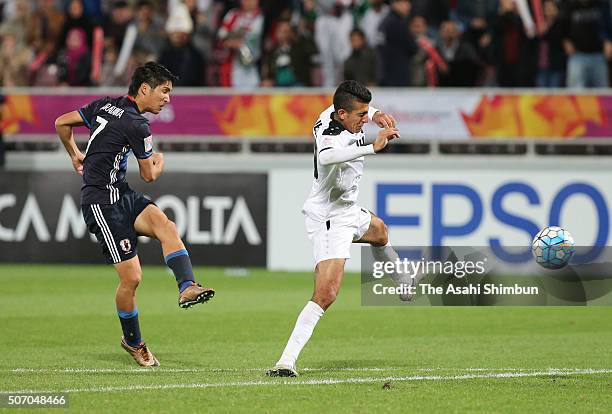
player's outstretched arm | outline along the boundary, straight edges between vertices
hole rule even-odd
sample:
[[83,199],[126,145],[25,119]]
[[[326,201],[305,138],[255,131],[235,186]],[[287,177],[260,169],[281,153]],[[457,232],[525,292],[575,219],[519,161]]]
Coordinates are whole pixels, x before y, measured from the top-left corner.
[[163,170],[164,164],[164,160],[163,153],[155,152],[148,158],[138,160],[139,163],[140,175],[143,180],[148,183],[152,182],[158,179],[161,174]]
[[366,155],[371,155],[375,153],[373,146],[373,144],[362,146],[352,146],[341,148],[334,148],[330,147],[321,149],[318,154],[318,159],[320,164],[325,166],[327,165],[336,164],[353,160]]
[[73,131],[73,127],[81,126],[84,125],[84,121],[78,111],[72,111],[62,115],[55,120],[55,128],[60,139],[71,159],[74,168],[78,174],[83,175],[83,161],[85,157],[78,148],[74,139]]
[[340,148],[336,148],[330,147],[321,149],[318,154],[318,158],[321,165],[327,165],[345,162],[358,158],[362,156],[375,154],[385,148],[390,140],[399,135],[399,130],[396,128],[385,128],[379,132],[377,139],[371,144],[363,146],[354,146],[356,145]]

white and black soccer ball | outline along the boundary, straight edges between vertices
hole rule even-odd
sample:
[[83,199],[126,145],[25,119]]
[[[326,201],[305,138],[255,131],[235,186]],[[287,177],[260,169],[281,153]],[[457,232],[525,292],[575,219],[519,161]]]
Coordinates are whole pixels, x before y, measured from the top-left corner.
[[575,241],[569,232],[561,227],[553,226],[543,228],[543,229],[535,235],[532,244],[532,253],[537,263],[542,266],[548,269],[560,269],[567,265],[575,252]]

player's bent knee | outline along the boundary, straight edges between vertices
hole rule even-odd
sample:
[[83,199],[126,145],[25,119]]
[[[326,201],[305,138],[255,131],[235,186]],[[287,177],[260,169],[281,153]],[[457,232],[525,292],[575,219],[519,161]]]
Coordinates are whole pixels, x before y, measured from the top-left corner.
[[176,226],[174,222],[166,218],[164,222],[159,224],[155,232],[157,240],[165,240],[178,237],[178,231]]
[[135,289],[138,287],[142,279],[141,274],[137,274],[139,275],[135,275],[129,279],[129,282],[131,286]]
[[388,234],[388,229],[387,225],[383,222],[381,222],[382,226],[381,238],[380,242],[382,245],[386,245],[389,241]]
[[385,223],[381,221],[377,222],[375,227],[375,231],[373,239],[370,243],[375,246],[384,246],[389,242],[388,235],[388,228]]
[[142,279],[142,273],[140,272],[133,272],[132,274],[125,276],[121,277],[121,284],[131,289],[136,289],[139,285]]
[[173,237],[178,237],[178,231],[175,223],[172,221],[168,219],[166,225],[166,230],[169,235]]

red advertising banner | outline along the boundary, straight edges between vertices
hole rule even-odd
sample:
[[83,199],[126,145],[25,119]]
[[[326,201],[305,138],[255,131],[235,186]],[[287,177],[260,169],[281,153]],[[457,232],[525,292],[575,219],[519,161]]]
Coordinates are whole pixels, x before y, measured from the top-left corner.
[[[577,138],[581,137],[612,138],[612,95],[596,95],[516,93],[488,93],[484,91],[476,91],[374,90],[372,104],[394,115],[404,138],[429,139],[511,138]],[[173,94],[171,101],[159,115],[149,117],[154,135],[160,138],[230,138],[310,139],[313,124],[320,114],[331,102],[331,95],[325,94],[284,93],[225,94]],[[54,120],[61,113],[76,109],[101,96],[90,94],[13,94],[8,93],[2,124],[5,135],[13,139],[37,136],[55,136]],[[367,132],[374,131],[373,125],[368,125]],[[85,128],[80,133],[87,134]]]
[[[269,94],[265,95],[173,95],[170,102],[159,115],[146,114],[151,122],[151,129],[156,136],[184,136],[261,138],[274,137],[305,137],[310,135],[313,123],[319,115],[331,102],[331,97],[326,95],[304,95]],[[77,109],[101,96],[97,95],[8,95],[4,114],[3,127],[5,134],[17,136],[55,134],[54,121],[62,113]]]

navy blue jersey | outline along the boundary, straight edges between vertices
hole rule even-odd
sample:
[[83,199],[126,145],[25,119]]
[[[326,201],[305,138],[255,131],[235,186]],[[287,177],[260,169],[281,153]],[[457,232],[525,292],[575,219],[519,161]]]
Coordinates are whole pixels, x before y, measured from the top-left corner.
[[126,96],[117,98],[107,97],[93,102],[80,109],[79,112],[90,132],[90,137],[85,154],[81,204],[113,204],[119,200],[120,196],[127,188],[125,177],[129,153],[133,152],[137,159],[146,159],[152,155],[153,144],[148,121],[139,111],[135,102]]

